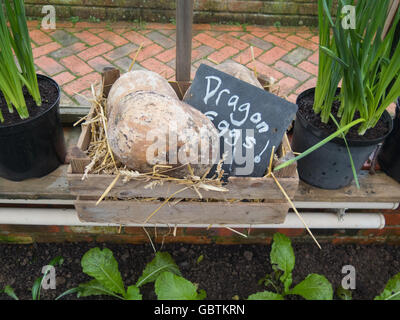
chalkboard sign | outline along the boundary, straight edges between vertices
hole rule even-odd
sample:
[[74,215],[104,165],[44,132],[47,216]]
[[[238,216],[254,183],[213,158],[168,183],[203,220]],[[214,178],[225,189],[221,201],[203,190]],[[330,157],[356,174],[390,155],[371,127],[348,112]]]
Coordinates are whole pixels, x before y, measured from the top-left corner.
[[264,175],[268,166],[273,146],[277,149],[283,138],[284,133],[294,118],[297,111],[297,106],[275,95],[225,73],[204,64],[201,64],[196,73],[194,81],[185,96],[184,101],[199,110],[210,118],[219,132],[220,140],[220,157],[225,153],[224,170],[227,175],[260,177]]

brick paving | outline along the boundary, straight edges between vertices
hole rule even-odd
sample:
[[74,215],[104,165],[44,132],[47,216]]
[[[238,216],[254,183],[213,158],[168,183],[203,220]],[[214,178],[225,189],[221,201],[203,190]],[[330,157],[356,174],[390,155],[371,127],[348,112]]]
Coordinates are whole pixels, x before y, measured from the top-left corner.
[[[141,44],[142,48],[137,58],[134,69],[145,68],[159,73],[170,81],[175,79],[175,24],[148,23],[142,29],[133,23],[121,22],[114,23],[108,22],[91,23],[87,22],[58,22],[56,30],[42,30],[38,21],[29,21],[33,52],[38,72],[52,76],[62,87],[62,105],[88,104],[84,97],[90,94],[90,84],[100,80],[100,72],[106,66],[116,66],[123,72],[127,71]],[[300,27],[272,27],[208,24],[196,24],[193,29],[192,78],[201,62],[212,65],[229,60],[241,63],[252,69],[256,68],[258,73],[275,78],[280,88],[280,95],[294,102],[299,92],[315,85],[318,59],[318,37],[316,28]],[[252,56],[250,46],[253,46],[254,62]]]

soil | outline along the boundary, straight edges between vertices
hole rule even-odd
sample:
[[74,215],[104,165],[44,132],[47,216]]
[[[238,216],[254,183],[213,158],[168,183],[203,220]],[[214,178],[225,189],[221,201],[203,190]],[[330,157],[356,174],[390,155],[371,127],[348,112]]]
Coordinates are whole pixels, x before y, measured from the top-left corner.
[[[315,114],[313,109],[314,101],[314,91],[310,91],[301,98],[298,102],[298,112],[311,124],[315,127],[320,129],[325,132],[327,136],[337,131],[337,127],[331,119],[327,124],[322,123],[321,119],[320,114]],[[362,137],[357,132],[361,124],[359,124],[351,128],[346,136],[347,139],[362,141],[379,139],[387,134],[389,130],[389,124],[381,118],[375,127],[368,130],[366,132]],[[333,104],[331,112],[333,115],[339,124],[340,118],[337,116],[341,103],[340,101],[336,100]],[[360,118],[360,115],[357,111],[353,120],[356,120]]]
[[[23,92],[27,106],[30,118],[32,118],[44,113],[46,111],[51,107],[52,107],[58,98],[58,91],[54,84],[50,82],[43,78],[38,77],[38,82],[40,95],[41,95],[42,104],[39,108],[32,97],[29,93],[26,87],[23,88]],[[0,109],[5,120],[2,124],[0,121],[0,127],[7,126],[24,122],[30,119],[21,120],[16,110],[12,113],[9,112],[6,102],[2,93],[0,91]]]
[[[90,277],[81,272],[80,259],[92,247],[106,247],[113,251],[126,286],[136,282],[145,266],[153,258],[153,251],[150,244],[137,245],[104,243],[36,243],[31,245],[22,245],[0,244],[0,288],[10,284],[21,299],[32,299],[30,290],[35,279],[41,275],[42,267],[55,257],[61,255],[64,259],[63,265],[56,268],[57,286],[55,290],[42,290],[41,300],[53,299],[68,289],[75,287],[80,283],[88,281]],[[259,280],[272,271],[269,261],[270,245],[200,245],[175,243],[164,245],[161,249],[159,244],[157,250],[169,252],[177,263],[184,277],[195,283],[207,292],[207,299],[222,300],[230,300],[236,295],[241,299],[245,299],[251,294],[265,290],[263,286],[257,284]],[[342,266],[353,265],[356,271],[356,288],[353,292],[353,299],[358,300],[372,299],[383,290],[388,280],[400,271],[400,250],[395,246],[383,244],[359,245],[354,244],[342,245],[323,244],[323,249],[319,250],[314,243],[293,243],[297,263],[293,272],[293,285],[297,284],[310,273],[318,273],[326,276],[333,286],[334,290],[339,287],[343,278],[347,274],[342,274]],[[144,299],[156,299],[153,284],[147,284],[141,289]],[[111,299],[108,297],[94,296],[89,299]],[[0,293],[0,300],[9,299],[7,295]],[[77,299],[75,295],[69,295],[62,299]],[[204,258],[201,262],[196,262],[202,254]]]

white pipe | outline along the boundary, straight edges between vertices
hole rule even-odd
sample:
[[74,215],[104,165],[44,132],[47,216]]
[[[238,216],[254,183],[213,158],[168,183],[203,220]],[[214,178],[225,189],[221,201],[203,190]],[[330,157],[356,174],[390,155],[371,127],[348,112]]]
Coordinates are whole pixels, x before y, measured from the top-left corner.
[[309,201],[295,201],[294,203],[296,208],[301,209],[342,209],[362,209],[366,210],[373,209],[383,209],[394,210],[399,207],[399,203],[389,202],[325,202],[321,201],[321,202],[317,201],[313,202]]
[[[72,226],[120,226],[117,224],[81,222],[78,218],[76,211],[73,209],[33,208],[0,208],[0,224],[21,225],[49,225]],[[385,220],[383,215],[378,213],[346,213],[343,220],[339,220],[337,214],[333,213],[313,213],[301,213],[302,217],[310,228],[325,229],[382,229],[385,225]],[[283,224],[259,224],[255,225],[243,224],[227,224],[222,225],[218,224],[212,225],[213,228],[223,227],[238,228],[305,228],[295,213],[289,212]],[[142,227],[145,226],[172,227],[170,226],[183,227],[208,228],[209,224],[173,224],[169,225],[163,224],[126,224],[126,226]]]
[[[356,209],[373,210],[384,209],[393,210],[399,208],[399,203],[387,202],[341,202],[305,201],[294,201],[295,207],[299,209]],[[0,199],[0,204],[5,204],[44,205],[73,205],[75,200],[49,199]]]

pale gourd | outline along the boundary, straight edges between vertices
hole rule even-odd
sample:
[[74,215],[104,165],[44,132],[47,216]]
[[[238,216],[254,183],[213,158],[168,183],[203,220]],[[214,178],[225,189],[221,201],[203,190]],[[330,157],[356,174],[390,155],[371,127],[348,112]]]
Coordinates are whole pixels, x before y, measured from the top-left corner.
[[139,91],[127,94],[115,105],[115,111],[110,117],[108,124],[108,135],[109,143],[115,157],[128,168],[143,173],[152,171],[154,165],[172,165],[175,169],[167,172],[169,176],[181,178],[187,176],[189,172],[187,163],[189,163],[195,175],[201,176],[218,161],[219,153],[219,141],[218,132],[210,120],[198,110],[183,102],[170,96],[154,92]]
[[252,71],[245,66],[242,65],[238,63],[232,62],[225,62],[223,63],[213,67],[218,70],[228,74],[232,76],[262,89],[264,89],[258,80],[254,73],[254,71]]
[[178,99],[177,95],[171,86],[168,81],[158,74],[154,72],[146,70],[134,70],[136,71],[131,71],[124,74],[114,83],[109,93],[107,101],[107,117],[110,117],[111,113],[115,112],[115,107],[120,101],[123,97],[130,93],[141,91],[148,91],[157,92],[164,95],[169,96],[173,98]]

